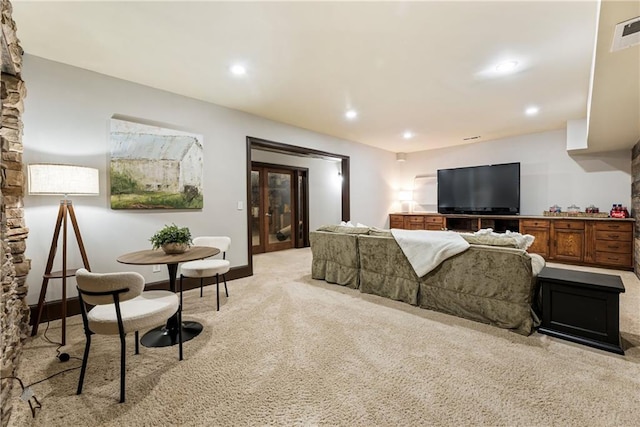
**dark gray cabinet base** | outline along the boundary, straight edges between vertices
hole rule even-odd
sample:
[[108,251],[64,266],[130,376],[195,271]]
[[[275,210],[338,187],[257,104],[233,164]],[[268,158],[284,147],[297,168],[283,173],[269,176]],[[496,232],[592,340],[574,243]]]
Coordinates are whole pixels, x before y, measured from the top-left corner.
[[538,332],[619,354],[624,354],[620,341],[619,326],[619,294],[625,291],[621,278],[617,276],[545,267],[537,277],[542,290],[542,322]]

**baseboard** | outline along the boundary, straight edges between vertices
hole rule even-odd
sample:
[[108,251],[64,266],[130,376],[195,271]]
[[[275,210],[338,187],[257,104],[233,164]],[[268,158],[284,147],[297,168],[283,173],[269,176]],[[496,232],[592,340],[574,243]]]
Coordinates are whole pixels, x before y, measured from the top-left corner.
[[[45,302],[41,319],[41,323],[60,319],[62,315],[62,300]],[[232,267],[226,275],[227,281],[231,281],[237,279],[251,276],[251,269],[249,265]],[[67,316],[71,316],[80,314],[80,306],[78,297],[67,298]],[[146,290],[165,290],[169,288],[169,284],[168,280],[158,281],[159,282],[148,283],[145,287]],[[199,279],[189,279],[183,280],[184,291],[200,287],[200,283]],[[37,314],[37,304],[30,306],[30,325],[32,326]],[[205,287],[215,283],[215,277],[205,280]]]

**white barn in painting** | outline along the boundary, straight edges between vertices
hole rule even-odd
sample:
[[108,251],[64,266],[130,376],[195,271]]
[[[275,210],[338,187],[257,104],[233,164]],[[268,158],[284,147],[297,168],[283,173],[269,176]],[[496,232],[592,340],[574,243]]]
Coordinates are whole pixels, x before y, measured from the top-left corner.
[[156,191],[176,193],[182,192],[189,187],[197,189],[198,193],[202,193],[202,182],[203,152],[202,145],[197,137],[188,135],[166,135],[120,132],[111,132],[111,166],[112,172],[121,173],[134,179],[144,191]]

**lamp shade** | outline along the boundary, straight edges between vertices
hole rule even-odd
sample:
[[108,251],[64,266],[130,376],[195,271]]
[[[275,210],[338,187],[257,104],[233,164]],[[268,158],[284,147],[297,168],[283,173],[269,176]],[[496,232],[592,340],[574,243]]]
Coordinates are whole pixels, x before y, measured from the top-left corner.
[[398,199],[401,201],[412,201],[413,199],[413,191],[403,190],[399,192]]
[[98,169],[80,166],[57,164],[28,164],[28,192],[32,195],[99,195],[99,173]]

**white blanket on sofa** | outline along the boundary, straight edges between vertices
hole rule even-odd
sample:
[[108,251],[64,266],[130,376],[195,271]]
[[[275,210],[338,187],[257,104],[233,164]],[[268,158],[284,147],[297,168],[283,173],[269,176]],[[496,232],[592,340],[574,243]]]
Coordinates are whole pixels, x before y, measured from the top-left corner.
[[420,277],[424,276],[435,268],[442,262],[448,258],[464,251],[471,245],[456,232],[447,231],[408,230],[400,229],[393,229],[390,231],[416,273]]

